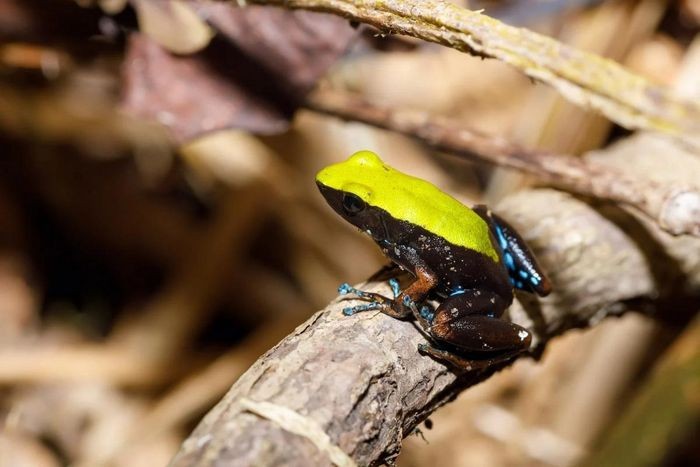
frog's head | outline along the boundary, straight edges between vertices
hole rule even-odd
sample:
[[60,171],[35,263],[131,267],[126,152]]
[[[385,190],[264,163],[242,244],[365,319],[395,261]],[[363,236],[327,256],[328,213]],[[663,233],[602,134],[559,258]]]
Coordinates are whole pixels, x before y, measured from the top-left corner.
[[381,174],[394,170],[385,165],[375,153],[368,151],[361,151],[354,154],[347,160],[324,168],[316,175],[316,182],[321,193],[332,208],[340,215],[349,222],[377,239],[379,234],[383,229],[380,210],[376,208],[374,203],[377,193],[378,183],[382,183]]

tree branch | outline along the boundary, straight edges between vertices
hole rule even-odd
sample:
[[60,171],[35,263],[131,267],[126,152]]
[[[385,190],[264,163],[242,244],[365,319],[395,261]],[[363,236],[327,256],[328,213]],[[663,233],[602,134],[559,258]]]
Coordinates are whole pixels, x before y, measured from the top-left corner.
[[672,234],[691,234],[700,237],[700,192],[693,187],[667,183],[660,183],[639,179],[613,168],[583,158],[526,149],[499,137],[486,135],[464,127],[448,119],[429,115],[425,112],[393,109],[377,106],[351,94],[322,90],[309,97],[307,106],[314,110],[348,120],[361,122],[409,136],[439,150],[470,159],[515,169],[535,176],[539,179],[580,194],[619,202],[638,209],[653,219],[663,229]]
[[467,10],[444,1],[434,0],[249,0],[250,3],[280,5],[337,14],[352,20],[369,24],[383,31],[411,36],[477,55],[496,58],[513,66],[530,77],[551,85],[567,99],[579,105],[597,110],[615,122],[627,128],[653,130],[673,135],[690,145],[697,151],[700,147],[700,104],[679,98],[665,87],[654,85],[611,60],[564,45],[555,40],[528,30],[509,26],[478,12]]
[[[403,438],[434,410],[455,397],[459,391],[486,378],[489,374],[467,373],[459,376],[438,362],[417,352],[417,345],[425,341],[412,322],[397,320],[372,311],[345,318],[341,311],[349,302],[338,299],[315,315],[257,361],[234,385],[222,401],[208,414],[184,444],[171,465],[175,467],[226,465],[347,465],[347,459],[338,455],[338,448],[359,465],[373,465],[396,457]],[[540,301],[524,296],[509,309],[510,318],[534,333],[533,353],[537,354],[551,337],[573,327],[593,324],[603,317],[625,311],[631,302],[649,301],[671,287],[678,290],[691,279],[667,272],[657,278],[652,274],[682,268],[674,258],[661,252],[666,248],[699,251],[700,239],[662,236],[664,247],[632,217],[611,205],[598,211],[569,195],[545,189],[523,192],[506,199],[498,208],[526,237],[556,285],[552,296]],[[370,282],[367,287],[388,294],[386,283]],[[654,270],[638,245],[644,243],[653,256]],[[700,267],[685,264],[695,275],[693,280],[700,281]],[[639,240],[624,231],[641,233]]]

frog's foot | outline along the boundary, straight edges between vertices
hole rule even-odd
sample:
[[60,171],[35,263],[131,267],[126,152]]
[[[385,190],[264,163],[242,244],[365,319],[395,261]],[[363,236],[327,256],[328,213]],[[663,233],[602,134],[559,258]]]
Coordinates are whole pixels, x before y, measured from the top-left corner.
[[448,364],[452,366],[456,369],[465,372],[479,372],[494,366],[505,362],[513,358],[522,351],[517,351],[507,352],[490,358],[482,359],[469,359],[449,351],[443,349],[439,349],[427,344],[418,344],[418,352],[426,354],[437,360]]
[[383,295],[377,293],[364,291],[350,286],[348,283],[344,283],[339,286],[338,291],[340,295],[354,295],[363,300],[378,304],[379,305],[391,307],[395,301]]
[[[378,310],[394,318],[403,319],[410,315],[416,306],[409,296],[405,295],[400,303],[398,301],[377,293],[363,291],[353,287],[346,283],[340,285],[338,290],[341,295],[352,294],[363,300],[370,302],[368,304],[345,308],[343,312],[347,317],[357,312],[372,310]],[[392,292],[398,292],[398,282],[394,283],[390,282],[392,288]]]
[[343,308],[342,313],[346,316],[351,316],[356,313],[361,312],[382,309],[382,304],[375,302],[371,302],[366,304]]
[[354,295],[361,299],[370,302],[365,304],[344,308],[342,313],[346,316],[351,316],[356,313],[365,311],[378,310],[385,312],[385,310],[390,309],[394,301],[391,299],[380,294],[364,291],[351,286],[347,283],[344,283],[339,286],[338,291],[340,295]]
[[394,278],[392,278],[388,280],[388,282],[391,288],[393,294],[393,298],[396,299],[400,294],[400,288],[398,280]]
[[[388,300],[392,300],[382,295],[371,292],[367,292],[356,288],[347,283],[343,283],[338,288],[339,295],[346,295],[351,294],[361,298],[374,300],[381,298],[379,301],[383,303]],[[391,288],[394,300],[400,295],[400,288],[398,280],[394,278],[388,280],[388,282]]]
[[435,311],[433,307],[427,304],[425,304],[420,307],[419,313],[420,317],[428,323],[426,324],[432,324],[433,321],[435,316]]
[[349,283],[342,283],[338,288],[338,293],[341,295],[349,295],[351,294],[361,298],[370,298],[372,293],[361,290],[351,286]]

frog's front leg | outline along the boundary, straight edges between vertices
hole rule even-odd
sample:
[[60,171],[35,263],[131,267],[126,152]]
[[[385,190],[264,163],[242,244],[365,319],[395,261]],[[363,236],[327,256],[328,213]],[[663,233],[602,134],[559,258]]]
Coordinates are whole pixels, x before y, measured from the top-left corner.
[[416,279],[403,292],[399,291],[398,282],[394,279],[389,280],[394,296],[394,300],[379,294],[356,289],[347,284],[340,285],[339,292],[343,294],[353,294],[369,302],[365,305],[361,305],[344,309],[343,313],[349,316],[359,311],[378,310],[394,318],[404,319],[413,314],[427,330],[427,322],[418,309],[417,304],[424,300],[437,282],[437,276],[422,262],[418,262],[414,271]]
[[[385,310],[391,311],[394,300],[377,293],[364,291],[356,288],[347,283],[342,283],[338,289],[339,294],[343,295],[352,294],[369,303],[344,308],[342,311],[345,316],[351,316],[359,312],[374,310],[378,310],[387,313]],[[398,287],[398,283],[393,279],[389,281],[395,298],[399,294]]]
[[395,313],[404,317],[413,314],[424,328],[428,325],[425,317],[418,311],[418,304],[422,303],[437,283],[437,276],[423,263],[421,262],[415,266],[415,272],[416,280],[409,285],[406,289],[398,295],[394,301],[392,308]]

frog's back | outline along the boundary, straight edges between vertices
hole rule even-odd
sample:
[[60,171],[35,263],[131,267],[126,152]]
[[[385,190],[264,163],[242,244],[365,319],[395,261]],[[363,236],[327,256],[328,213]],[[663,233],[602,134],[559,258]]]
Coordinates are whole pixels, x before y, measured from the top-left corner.
[[386,211],[395,219],[408,222],[444,239],[453,245],[475,251],[498,263],[500,259],[490,233],[488,224],[476,213],[429,182],[402,173],[383,163],[377,155],[368,151],[361,151],[353,155],[346,161],[327,167],[318,174],[317,180],[330,187],[357,195],[369,205]]

